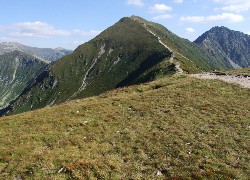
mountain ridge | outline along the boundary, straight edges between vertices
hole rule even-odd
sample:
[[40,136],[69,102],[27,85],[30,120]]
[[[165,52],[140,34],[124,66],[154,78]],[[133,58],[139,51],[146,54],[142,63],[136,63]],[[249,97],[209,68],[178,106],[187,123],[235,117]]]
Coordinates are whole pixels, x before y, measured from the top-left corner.
[[175,60],[181,62],[182,69],[188,73],[192,73],[206,71],[213,69],[220,69],[220,70],[224,69],[233,68],[230,63],[226,59],[225,61],[224,56],[219,55],[216,57],[214,56],[204,48],[199,45],[196,43],[180,37],[170,31],[165,27],[160,24],[144,20],[143,18],[136,16],[132,16],[131,18],[138,21],[139,22],[143,25],[146,23],[150,30],[157,34],[161,39],[162,42],[166,45],[174,52],[176,56]]

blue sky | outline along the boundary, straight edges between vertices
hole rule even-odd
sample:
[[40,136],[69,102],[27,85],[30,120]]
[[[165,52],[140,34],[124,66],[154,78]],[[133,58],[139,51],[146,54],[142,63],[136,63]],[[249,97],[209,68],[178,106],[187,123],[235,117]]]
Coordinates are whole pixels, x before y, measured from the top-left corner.
[[215,26],[225,26],[233,30],[241,31],[250,35],[250,0],[1,0],[0,5],[1,9],[0,14],[0,42],[12,41],[21,43],[32,46],[41,47],[52,47],[50,48],[62,47],[70,49],[74,49],[79,45],[93,38],[99,33],[115,23],[121,18],[126,16],[137,15],[151,21],[158,22],[176,34],[192,41],[204,32]]

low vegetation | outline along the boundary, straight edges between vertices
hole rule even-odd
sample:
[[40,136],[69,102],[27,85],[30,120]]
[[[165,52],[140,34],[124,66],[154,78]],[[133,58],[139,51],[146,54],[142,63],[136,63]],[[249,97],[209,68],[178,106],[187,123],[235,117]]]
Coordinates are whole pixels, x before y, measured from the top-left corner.
[[204,80],[192,78],[185,75],[181,75],[161,79],[149,83],[122,88],[93,97],[80,100],[76,100],[52,107],[6,117],[0,118],[0,179],[17,178],[38,179],[42,177],[46,179],[79,179],[83,178],[92,179],[212,179],[247,179],[250,175],[250,150],[249,146],[250,128],[250,90],[216,80]]

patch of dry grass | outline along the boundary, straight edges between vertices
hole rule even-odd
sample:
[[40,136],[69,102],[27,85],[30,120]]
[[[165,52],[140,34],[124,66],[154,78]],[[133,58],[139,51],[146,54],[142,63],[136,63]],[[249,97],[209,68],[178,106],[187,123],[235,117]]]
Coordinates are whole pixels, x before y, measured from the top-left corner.
[[52,107],[7,117],[0,118],[0,178],[5,179],[17,177],[26,178],[33,178],[60,179],[70,178],[125,179],[155,179],[175,178],[200,179],[204,178],[221,179],[247,179],[250,175],[249,167],[250,121],[250,90],[215,80],[201,80],[182,75],[162,79],[146,84],[128,87],[109,92],[96,97],[73,101]]

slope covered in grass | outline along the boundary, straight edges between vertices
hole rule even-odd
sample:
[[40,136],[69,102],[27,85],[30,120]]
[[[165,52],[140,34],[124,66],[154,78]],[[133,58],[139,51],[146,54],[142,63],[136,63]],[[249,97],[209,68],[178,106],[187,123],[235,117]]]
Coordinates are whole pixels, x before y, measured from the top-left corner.
[[4,179],[13,178],[41,178],[50,179],[73,178],[126,179],[202,178],[217,179],[246,179],[250,176],[249,165],[250,158],[249,154],[250,100],[250,90],[216,80],[202,80],[184,76],[174,76],[145,84],[128,87],[105,93],[97,97],[87,98],[83,100],[76,100],[56,106],[16,115],[0,118],[0,178]]

